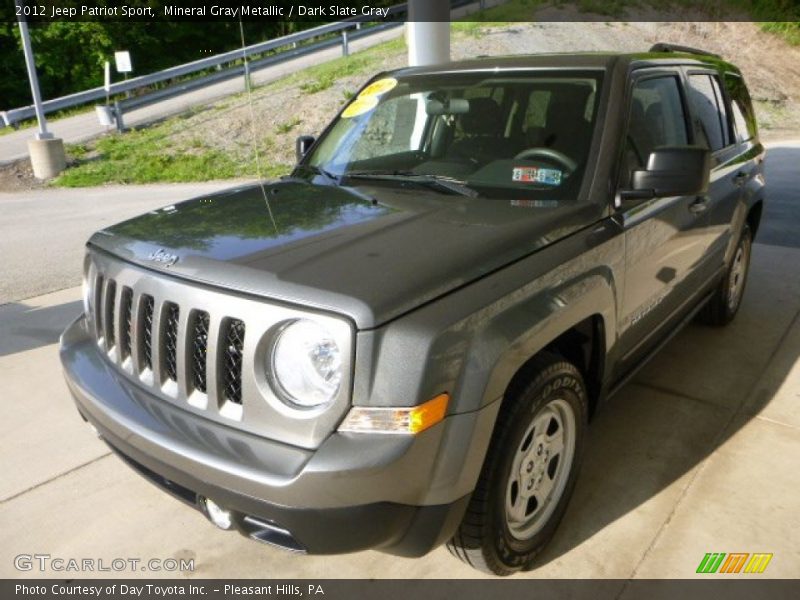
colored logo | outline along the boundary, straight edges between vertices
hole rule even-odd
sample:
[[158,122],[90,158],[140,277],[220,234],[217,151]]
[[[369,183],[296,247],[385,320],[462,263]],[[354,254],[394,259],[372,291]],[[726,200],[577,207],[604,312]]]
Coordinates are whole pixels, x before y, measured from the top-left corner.
[[750,574],[763,573],[774,555],[770,553],[706,553],[697,568],[696,572],[706,574],[731,574],[746,573]]

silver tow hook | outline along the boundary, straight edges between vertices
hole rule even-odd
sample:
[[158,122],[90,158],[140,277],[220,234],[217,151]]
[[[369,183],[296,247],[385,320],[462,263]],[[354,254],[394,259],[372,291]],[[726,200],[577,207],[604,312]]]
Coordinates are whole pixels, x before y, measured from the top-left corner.
[[231,512],[223,508],[209,498],[203,498],[201,503],[205,510],[205,513],[212,523],[221,529],[226,530],[230,530],[233,526],[233,518]]

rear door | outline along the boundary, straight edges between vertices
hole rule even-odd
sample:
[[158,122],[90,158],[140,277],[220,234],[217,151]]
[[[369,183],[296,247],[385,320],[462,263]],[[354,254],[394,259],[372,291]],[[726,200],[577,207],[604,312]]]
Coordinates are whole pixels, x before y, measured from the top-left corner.
[[[665,332],[702,287],[697,267],[703,262],[707,244],[706,235],[707,217],[703,208],[696,210],[706,200],[695,196],[683,196],[619,202],[615,218],[624,230],[626,243],[624,288],[620,305],[620,358],[618,375],[622,375],[637,362]],[[692,144],[693,137],[681,71],[678,67],[636,70],[628,95],[628,120],[617,190],[629,189],[633,170],[644,169],[651,151],[660,146],[676,146]]]
[[[738,73],[726,72],[705,71],[689,70],[691,108],[695,114],[694,125],[698,132],[698,141],[707,145],[713,152],[709,201],[708,251],[716,267],[723,268],[729,258],[747,210],[746,195],[760,190],[763,184],[755,179],[762,171],[763,147],[758,141],[754,114],[747,89],[742,78]],[[712,99],[715,103],[722,134],[718,137],[711,109]],[[713,99],[709,94],[707,79],[714,94]]]

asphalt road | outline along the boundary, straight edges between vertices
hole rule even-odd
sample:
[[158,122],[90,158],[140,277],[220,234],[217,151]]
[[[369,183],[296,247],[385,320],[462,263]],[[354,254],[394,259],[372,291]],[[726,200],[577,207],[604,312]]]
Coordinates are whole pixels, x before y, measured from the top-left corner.
[[84,243],[94,231],[150,210],[199,195],[234,185],[230,180],[224,182],[135,186],[116,186],[68,189],[60,188],[0,194],[0,277],[0,304],[74,286],[80,283]]

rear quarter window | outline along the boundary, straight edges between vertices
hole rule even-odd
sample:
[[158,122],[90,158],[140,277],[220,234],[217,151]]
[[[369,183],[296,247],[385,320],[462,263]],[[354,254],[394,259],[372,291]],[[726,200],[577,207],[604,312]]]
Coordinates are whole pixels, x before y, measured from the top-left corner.
[[730,73],[726,73],[724,79],[725,88],[731,101],[731,110],[735,129],[736,141],[741,142],[754,138],[757,134],[757,125],[750,97],[746,86],[742,77],[736,74]]

